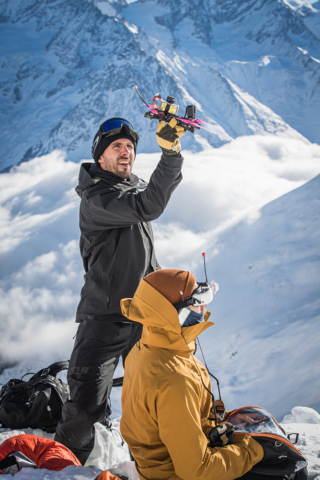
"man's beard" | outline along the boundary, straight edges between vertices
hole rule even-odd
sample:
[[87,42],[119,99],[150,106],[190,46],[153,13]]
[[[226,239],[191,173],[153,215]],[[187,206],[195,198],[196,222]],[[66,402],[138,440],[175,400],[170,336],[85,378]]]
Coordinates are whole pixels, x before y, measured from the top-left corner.
[[119,171],[116,167],[116,171],[115,174],[125,180],[129,179],[131,174],[132,167],[130,165],[130,170],[126,171],[127,172],[123,171]]
[[[117,175],[123,179],[126,180],[130,178],[132,167],[131,159],[125,158],[127,157],[123,157],[119,156],[121,157],[117,159],[116,174]],[[120,171],[118,167],[121,166],[118,164],[122,161],[128,161],[129,163],[128,165],[129,169],[125,171]]]
[[[115,166],[111,160],[105,159],[104,164],[104,169],[113,173],[121,178],[125,180],[130,178],[131,173],[133,164],[132,160],[128,159],[129,158],[119,157],[121,158],[117,158],[117,162]],[[129,163],[129,168],[126,170],[120,170],[120,165],[118,164],[122,161],[128,161]]]

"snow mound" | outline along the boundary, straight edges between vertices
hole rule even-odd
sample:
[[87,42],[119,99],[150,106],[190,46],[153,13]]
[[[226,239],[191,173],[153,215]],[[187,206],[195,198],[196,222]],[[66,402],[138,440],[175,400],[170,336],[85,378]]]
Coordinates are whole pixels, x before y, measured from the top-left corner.
[[[87,461],[83,470],[78,470],[84,467],[68,467],[63,471],[68,472],[67,478],[74,478],[73,474],[77,473],[77,480],[83,477],[89,479],[94,478],[100,473],[113,467],[121,468],[132,480],[138,479],[137,474],[133,475],[136,471],[134,467],[134,462],[130,462],[130,456],[127,444],[124,441],[119,431],[120,419],[116,419],[112,421],[112,428],[108,429],[99,423],[95,423],[95,443],[94,448]],[[0,428],[0,444],[9,438],[24,433],[54,440],[54,434],[47,433],[39,429],[33,429],[11,430]],[[52,475],[60,477],[59,472],[52,472]]]
[[320,442],[320,414],[311,408],[298,406],[293,408],[290,414],[286,415],[281,423],[287,434],[294,433],[298,433],[299,435],[296,447],[306,459],[308,463],[308,480],[320,480],[320,456],[319,452]]
[[320,424],[320,414],[311,408],[307,407],[305,407],[297,406],[292,409],[291,414],[286,415],[283,419],[281,423],[283,424],[302,423],[316,424]]

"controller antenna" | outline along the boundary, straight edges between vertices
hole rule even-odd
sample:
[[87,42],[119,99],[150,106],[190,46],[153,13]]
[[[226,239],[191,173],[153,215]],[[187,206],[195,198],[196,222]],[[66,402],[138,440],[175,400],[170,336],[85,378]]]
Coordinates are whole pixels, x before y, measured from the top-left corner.
[[204,251],[202,254],[204,261],[204,268],[205,272],[206,282],[208,284],[207,274],[206,267],[206,262],[205,257],[206,255]]

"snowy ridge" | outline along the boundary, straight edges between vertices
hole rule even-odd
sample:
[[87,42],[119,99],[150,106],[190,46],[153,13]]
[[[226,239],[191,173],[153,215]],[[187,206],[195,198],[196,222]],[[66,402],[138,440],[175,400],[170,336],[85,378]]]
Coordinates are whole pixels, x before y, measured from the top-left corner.
[[199,117],[209,122],[208,130],[202,130],[200,139],[187,134],[184,147],[200,150],[205,145],[219,146],[241,135],[273,133],[284,137],[301,138],[298,132],[314,143],[319,141],[319,91],[320,65],[319,10],[315,7],[289,4],[283,0],[247,0],[232,2],[202,0],[195,5],[192,0],[180,2],[179,12],[172,1],[141,0],[129,5],[124,2],[95,2],[83,0],[60,2],[8,0],[1,3],[0,93],[2,101],[0,116],[3,142],[0,147],[0,170],[36,156],[49,153],[58,148],[68,152],[68,158],[75,161],[90,155],[91,142],[98,125],[107,117],[115,116],[128,117],[141,135],[140,152],[155,152],[154,123],[143,119],[145,109],[132,87],[137,84],[148,101],[156,93],[175,96],[183,116],[185,105],[192,103],[197,104]]

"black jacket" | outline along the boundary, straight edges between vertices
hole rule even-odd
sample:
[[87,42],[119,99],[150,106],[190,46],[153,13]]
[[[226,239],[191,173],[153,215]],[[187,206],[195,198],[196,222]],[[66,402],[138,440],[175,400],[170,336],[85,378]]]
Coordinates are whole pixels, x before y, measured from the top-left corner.
[[152,227],[149,222],[158,218],[165,208],[174,190],[182,179],[181,169],[184,158],[180,155],[174,156],[162,155],[161,159],[152,175],[148,184],[134,175],[127,181],[90,163],[85,163],[80,166],[79,183],[76,190],[81,198],[80,211],[80,227],[81,231],[80,250],[85,271],[85,283],[81,292],[81,299],[78,307],[76,321],[92,320],[129,321],[121,315],[120,300],[124,298],[133,297],[140,281],[147,274],[160,268],[155,256]]

